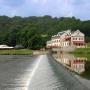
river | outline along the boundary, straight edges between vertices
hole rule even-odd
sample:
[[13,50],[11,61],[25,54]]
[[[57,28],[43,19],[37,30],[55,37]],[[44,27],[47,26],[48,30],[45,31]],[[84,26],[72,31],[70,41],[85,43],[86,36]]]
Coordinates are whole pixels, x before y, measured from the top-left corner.
[[33,56],[25,55],[27,56],[19,55],[20,56],[16,55],[1,55],[0,58],[0,90],[89,90],[88,88],[78,81],[76,77],[74,76],[72,72],[71,72],[63,66],[54,60],[53,57],[46,55]]

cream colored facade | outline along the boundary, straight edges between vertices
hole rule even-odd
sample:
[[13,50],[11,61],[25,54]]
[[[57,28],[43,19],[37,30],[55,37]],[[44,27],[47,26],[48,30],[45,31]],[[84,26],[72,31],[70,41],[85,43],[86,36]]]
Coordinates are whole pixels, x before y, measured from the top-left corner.
[[81,47],[85,47],[85,38],[84,40],[85,36],[85,35],[81,32],[78,30],[77,30],[73,32],[70,31],[72,30],[68,30],[66,31],[60,32],[59,31],[57,35],[53,35],[50,41],[47,41],[46,47],[48,48],[52,47],[50,48],[55,48],[66,47],[70,46]]

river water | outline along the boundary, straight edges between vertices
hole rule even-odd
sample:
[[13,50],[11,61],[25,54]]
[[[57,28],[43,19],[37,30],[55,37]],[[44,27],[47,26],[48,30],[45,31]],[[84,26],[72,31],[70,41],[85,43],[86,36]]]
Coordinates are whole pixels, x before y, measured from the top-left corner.
[[74,55],[69,53],[53,53],[53,57],[56,58],[54,59],[60,63],[62,63],[62,65],[63,65],[71,71],[77,72],[75,74],[75,76],[81,83],[82,83],[90,89],[90,58],[87,58],[89,57],[81,54],[80,54],[77,56]]
[[20,56],[16,55],[12,55],[14,56],[8,55],[1,55],[0,58],[0,90],[90,90],[80,82],[77,79],[70,71],[57,62],[50,56],[45,55],[35,56],[31,56],[25,55],[27,56],[19,55]]

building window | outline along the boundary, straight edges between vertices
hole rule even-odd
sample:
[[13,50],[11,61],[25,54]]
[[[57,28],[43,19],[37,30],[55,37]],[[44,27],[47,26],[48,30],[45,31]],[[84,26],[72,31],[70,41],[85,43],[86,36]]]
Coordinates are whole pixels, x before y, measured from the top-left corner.
[[80,39],[83,40],[83,38]]

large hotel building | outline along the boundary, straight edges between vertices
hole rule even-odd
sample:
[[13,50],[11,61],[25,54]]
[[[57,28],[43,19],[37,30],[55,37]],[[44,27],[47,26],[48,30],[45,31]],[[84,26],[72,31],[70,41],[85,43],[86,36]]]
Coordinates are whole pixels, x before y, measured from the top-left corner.
[[80,31],[80,30],[73,31],[69,30],[64,31],[60,32],[59,32],[55,35],[52,36],[50,41],[47,41],[46,46],[48,48],[57,48],[66,47],[73,46],[77,48],[81,48],[85,47],[85,35],[81,32]]

